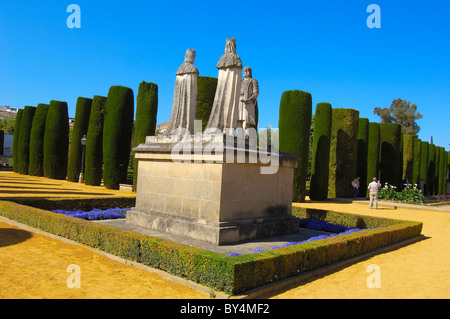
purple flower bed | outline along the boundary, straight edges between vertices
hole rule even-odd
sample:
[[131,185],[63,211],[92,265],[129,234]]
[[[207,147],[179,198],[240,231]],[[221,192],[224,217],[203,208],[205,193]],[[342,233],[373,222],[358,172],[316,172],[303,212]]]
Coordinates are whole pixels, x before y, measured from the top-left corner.
[[[332,234],[326,235],[315,236],[303,241],[297,242],[289,242],[284,244],[280,246],[275,246],[270,249],[272,250],[290,246],[304,243],[328,238],[340,235],[350,234],[351,233],[361,231],[366,229],[350,228],[341,225],[337,225],[313,219],[300,219],[300,227],[309,229],[323,231],[331,233]],[[238,252],[234,252],[226,255],[232,257],[242,255]],[[258,248],[252,252],[255,253],[266,251],[266,249],[262,249]]]
[[111,208],[113,209],[102,210],[98,209],[94,209],[86,212],[81,210],[70,211],[58,210],[53,210],[52,213],[62,214],[77,218],[88,220],[94,220],[117,219],[122,219],[126,217],[126,212],[131,208]]

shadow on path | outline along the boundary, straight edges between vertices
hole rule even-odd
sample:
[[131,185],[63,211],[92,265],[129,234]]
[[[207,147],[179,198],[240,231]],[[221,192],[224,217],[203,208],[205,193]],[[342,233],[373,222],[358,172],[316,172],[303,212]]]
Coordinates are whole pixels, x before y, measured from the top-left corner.
[[32,234],[28,231],[12,228],[0,228],[0,248],[17,244],[25,241],[31,238]]
[[364,254],[345,259],[330,265],[322,267],[295,277],[288,278],[276,283],[277,286],[272,288],[269,287],[271,284],[257,288],[243,294],[249,294],[251,299],[265,299],[270,298],[295,288],[300,287],[316,280],[340,271],[357,263],[365,261],[377,255],[388,253],[431,238],[420,234],[419,236],[386,246]]

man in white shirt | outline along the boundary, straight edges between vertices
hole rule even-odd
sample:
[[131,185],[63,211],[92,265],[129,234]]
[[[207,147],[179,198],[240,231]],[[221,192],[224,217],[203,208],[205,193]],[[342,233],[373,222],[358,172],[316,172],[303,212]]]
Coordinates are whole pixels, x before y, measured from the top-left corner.
[[368,185],[370,200],[369,208],[372,209],[373,205],[375,209],[377,209],[378,199],[378,193],[379,189],[382,185],[378,182],[376,178],[374,177],[372,182]]

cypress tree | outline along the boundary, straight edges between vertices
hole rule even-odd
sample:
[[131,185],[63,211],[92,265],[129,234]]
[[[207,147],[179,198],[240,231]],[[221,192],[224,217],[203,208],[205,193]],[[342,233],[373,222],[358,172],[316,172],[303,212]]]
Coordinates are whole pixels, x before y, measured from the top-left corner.
[[3,148],[4,142],[4,131],[2,130],[0,130],[0,155],[3,155],[4,151],[4,146]]
[[313,142],[312,154],[311,173],[310,196],[310,200],[326,200],[328,195],[329,162],[330,150],[331,129],[332,115],[332,106],[328,103],[319,103],[316,107],[315,117],[314,121]]
[[368,174],[367,167],[368,169],[368,140],[369,120],[366,118],[359,118],[358,124],[357,145],[357,151],[356,172],[356,176],[360,178],[360,190],[359,197],[365,197],[367,193],[363,190],[365,190],[368,184],[367,174]]
[[213,77],[198,76],[197,86],[198,88],[197,103],[196,120],[202,120],[202,132],[206,127],[209,119],[215,96],[217,85],[218,79]]
[[[379,178],[379,162],[380,140],[380,136],[379,123],[370,122],[368,128],[368,142],[367,177],[367,182],[371,182],[375,176],[375,178]],[[368,196],[368,192],[367,190],[366,196]]]
[[43,148],[44,152],[44,176],[49,178],[61,180],[66,179],[67,172],[68,158],[69,132],[68,110],[66,102],[52,100],[50,103],[46,119],[44,138],[44,144]]
[[420,165],[419,184],[421,189],[424,195],[428,193],[427,179],[428,169],[428,159],[429,147],[429,143],[425,141],[421,141],[421,154]]
[[87,135],[85,159],[85,169],[84,176],[86,185],[99,186],[101,185],[102,177],[103,153],[103,132],[105,108],[107,97],[95,95],[93,98]]
[[299,159],[298,167],[294,170],[293,193],[293,201],[298,202],[304,202],[306,193],[306,177],[308,165],[309,148],[310,130],[312,114],[312,101],[311,94],[300,90],[292,90],[290,91],[285,91],[282,95],[280,103],[279,120],[279,147],[281,152],[291,153],[297,156]]
[[450,168],[450,152],[445,152],[446,164],[444,172],[444,177],[445,175],[444,182],[444,194],[447,194],[448,196],[449,191],[448,184],[449,180]]
[[400,188],[402,177],[401,178],[402,170],[402,156],[401,158],[402,150],[402,140],[401,125],[394,123],[380,123],[380,160],[379,158],[380,166],[380,179],[383,183],[387,182],[392,185]]
[[[139,86],[137,98],[135,129],[134,134],[133,147],[137,147],[140,143],[145,143],[146,136],[154,136],[156,127],[158,104],[158,88],[157,84],[142,81]],[[136,191],[138,169],[138,160],[134,158],[133,169],[134,167],[133,188]]]
[[34,115],[36,111],[36,107],[30,106],[25,106],[20,124],[20,134],[18,144],[19,159],[18,164],[18,172],[21,174],[28,175],[29,161],[30,136]]
[[340,108],[332,110],[332,127],[331,132],[329,176],[328,198],[347,197],[352,197],[354,192],[351,184],[356,175],[357,145],[357,139],[359,115],[359,111],[353,109]]
[[18,163],[19,155],[18,148],[18,144],[20,132],[20,124],[23,112],[23,109],[19,109],[17,112],[15,120],[15,126],[13,140],[13,168],[14,172],[18,173]]
[[402,174],[402,178],[406,177],[411,185],[412,182],[413,184],[413,174],[414,152],[414,147],[416,138],[415,135],[409,134],[403,134],[402,139],[402,149],[403,153]]
[[428,151],[428,157],[427,178],[427,192],[430,196],[435,194],[435,146],[434,144],[429,144]]
[[435,170],[434,189],[434,193],[435,195],[439,195],[440,194],[439,183],[439,178],[440,160],[440,148],[439,146],[435,146]]
[[109,91],[105,109],[106,111],[104,123],[103,138],[103,161],[104,165],[103,174],[103,178],[104,186],[109,189],[119,189],[121,183],[126,182],[130,154],[134,112],[134,95],[132,89],[121,86],[112,86]]
[[92,99],[88,98],[80,97],[77,100],[75,118],[72,135],[72,140],[70,144],[67,175],[67,180],[73,182],[78,182],[81,169],[82,155],[82,146],[80,142],[84,135],[86,135],[88,130],[90,115],[92,104]]
[[445,152],[446,154],[444,147],[439,147],[439,176],[438,174],[439,180],[439,185],[438,183],[439,189],[439,194],[441,195],[445,195],[445,187],[444,185],[445,181],[445,177],[447,173],[446,168],[446,159]]
[[414,146],[413,171],[413,175],[412,173],[413,178],[411,182],[414,186],[415,184],[419,185],[419,180],[421,165],[421,154],[422,142],[420,139],[416,138],[414,140]]
[[30,146],[29,150],[30,154],[29,167],[29,174],[33,176],[44,176],[43,163],[43,157],[44,159],[43,151],[45,128],[46,118],[49,106],[48,104],[38,104],[33,120],[32,127],[30,135]]

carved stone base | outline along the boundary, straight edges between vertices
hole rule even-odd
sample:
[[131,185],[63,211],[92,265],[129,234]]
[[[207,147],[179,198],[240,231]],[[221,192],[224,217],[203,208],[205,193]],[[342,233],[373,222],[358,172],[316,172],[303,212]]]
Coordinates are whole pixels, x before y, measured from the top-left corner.
[[127,213],[127,223],[133,225],[150,229],[165,233],[169,233],[186,236],[201,241],[221,245],[233,244],[250,240],[266,238],[298,232],[299,226],[298,220],[293,217],[270,218],[260,219],[240,220],[232,222],[222,222],[214,223],[204,220],[177,215],[173,215],[159,212],[141,212],[133,209]]
[[254,239],[258,239],[298,232],[298,221],[291,216],[293,172],[297,164],[297,158],[281,153],[276,159],[277,168],[268,174],[261,174],[262,168],[272,165],[259,161],[258,156],[248,151],[244,153],[245,162],[229,161],[233,156],[237,157],[236,147],[225,147],[223,153],[217,152],[209,155],[189,153],[184,155],[192,156],[193,161],[181,162],[174,161],[173,144],[164,137],[147,138],[147,142],[134,149],[138,163],[138,175],[136,199],[136,207],[127,213],[127,223],[163,232],[188,236],[195,239],[219,245],[233,244]]

